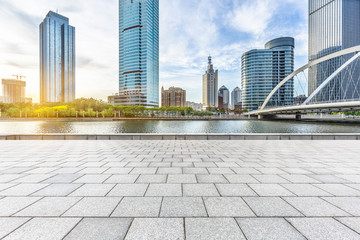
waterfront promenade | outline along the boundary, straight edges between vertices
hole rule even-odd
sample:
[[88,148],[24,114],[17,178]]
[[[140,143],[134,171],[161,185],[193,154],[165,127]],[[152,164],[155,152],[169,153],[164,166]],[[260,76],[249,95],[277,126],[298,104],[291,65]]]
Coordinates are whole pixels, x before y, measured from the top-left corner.
[[249,239],[360,239],[360,141],[177,141],[163,140],[146,141],[0,141],[0,239],[189,239]]

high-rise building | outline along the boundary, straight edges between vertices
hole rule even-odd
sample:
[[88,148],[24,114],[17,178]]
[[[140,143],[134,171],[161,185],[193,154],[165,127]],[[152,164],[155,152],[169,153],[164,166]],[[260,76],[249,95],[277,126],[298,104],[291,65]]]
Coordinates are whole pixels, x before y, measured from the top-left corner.
[[[283,37],[269,41],[265,46],[265,49],[257,49],[246,52],[242,57],[242,90],[243,108],[249,110],[258,109],[264,102],[273,89],[285,78],[291,74],[294,70],[294,54],[295,42],[293,38],[289,37]],[[294,81],[290,80],[284,85],[277,92],[270,100],[269,105],[276,106],[293,105],[294,85]]]
[[[338,51],[355,46],[360,45],[360,0],[309,0],[309,62]],[[358,80],[360,76],[360,69],[352,67],[352,72],[344,71],[338,75],[315,97],[315,101],[321,102],[325,101],[342,100],[359,98],[360,86],[355,84],[353,80]],[[327,78],[349,59],[353,56],[353,54],[342,57],[335,58],[312,67],[309,70],[309,95],[313,93]]]
[[31,103],[33,99],[27,98],[26,97],[26,82],[21,80],[22,76],[21,75],[19,80],[19,76],[17,79],[2,79],[2,83],[3,95],[1,102],[8,103],[15,103],[13,104],[20,103]]
[[242,92],[240,88],[238,87],[236,87],[231,93],[231,103],[233,110],[237,104],[242,103]]
[[229,109],[229,101],[230,93],[228,89],[224,85],[219,89],[218,96],[218,108],[221,109]]
[[204,108],[218,107],[218,70],[214,70],[214,69],[211,56],[209,56],[208,61],[208,65],[207,70],[203,76],[203,104]]
[[166,89],[165,91],[163,86],[161,91],[162,97],[162,102],[161,106],[164,107],[168,106],[169,107],[186,107],[186,91],[180,88],[170,87],[167,91]]
[[159,106],[159,0],[119,0],[119,92],[118,105],[135,106],[139,105],[149,107],[154,107]]
[[40,25],[40,103],[55,102],[67,102],[75,100],[75,28],[69,25],[69,19],[59,14],[50,11]]

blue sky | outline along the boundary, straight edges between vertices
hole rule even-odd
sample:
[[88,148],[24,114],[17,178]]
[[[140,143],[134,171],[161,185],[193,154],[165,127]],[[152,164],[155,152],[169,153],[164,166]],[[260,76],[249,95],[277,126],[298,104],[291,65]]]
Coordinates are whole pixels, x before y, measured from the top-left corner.
[[[189,101],[200,102],[202,97],[202,75],[206,69],[208,54],[212,55],[215,68],[219,69],[219,85],[225,85],[231,90],[237,86],[241,86],[241,56],[244,52],[256,48],[263,48],[265,43],[271,39],[283,36],[290,36],[296,39],[296,68],[307,63],[307,0],[160,0],[160,86],[168,87],[172,86],[181,87],[187,90]],[[37,102],[39,97],[39,59],[38,26],[49,10],[54,10],[58,9],[60,13],[70,18],[70,24],[76,27],[77,67],[77,97],[96,97],[104,100],[118,89],[118,0],[28,0],[24,1],[14,0],[0,0],[0,26],[2,30],[0,36],[0,78],[9,78],[13,74],[23,74],[27,76],[27,95]]]

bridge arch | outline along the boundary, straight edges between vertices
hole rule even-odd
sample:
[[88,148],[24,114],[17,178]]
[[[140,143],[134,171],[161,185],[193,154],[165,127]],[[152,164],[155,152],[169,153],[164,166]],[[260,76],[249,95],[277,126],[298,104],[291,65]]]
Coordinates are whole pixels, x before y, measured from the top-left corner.
[[339,73],[350,64],[357,58],[360,57],[360,46],[355,46],[357,47],[354,47],[342,50],[328,55],[310,62],[307,64],[301,67],[295,71],[279,83],[271,92],[264,102],[260,109],[260,110],[264,110],[271,99],[278,90],[285,84],[290,80],[294,78],[297,75],[307,69],[313,66],[324,62],[332,59],[338,57],[353,53],[357,53],[353,57],[344,64],[335,72],[327,79],[315,90],[311,96],[309,96],[305,103],[305,104],[311,101],[312,98],[318,93]]

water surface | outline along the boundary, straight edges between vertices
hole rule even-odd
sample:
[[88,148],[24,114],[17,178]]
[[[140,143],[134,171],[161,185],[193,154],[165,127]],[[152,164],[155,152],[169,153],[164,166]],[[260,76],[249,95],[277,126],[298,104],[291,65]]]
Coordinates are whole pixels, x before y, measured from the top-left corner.
[[40,134],[49,133],[80,134],[106,134],[129,133],[360,133],[360,124],[349,124],[329,123],[307,122],[285,121],[255,121],[251,120],[235,121],[163,121],[140,120],[138,121],[131,120],[125,121],[103,122],[93,122],[53,121],[0,121],[0,134]]

